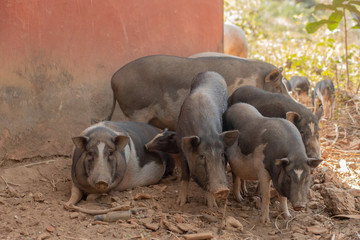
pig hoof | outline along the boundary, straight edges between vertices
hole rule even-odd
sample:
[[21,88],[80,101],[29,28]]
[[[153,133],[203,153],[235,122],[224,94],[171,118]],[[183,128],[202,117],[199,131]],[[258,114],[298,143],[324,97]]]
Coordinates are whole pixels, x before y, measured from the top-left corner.
[[261,219],[261,223],[263,224],[270,223],[270,219],[269,216],[262,216]]
[[237,202],[240,202],[244,200],[240,192],[236,192],[238,193],[235,193],[235,198]]
[[181,196],[179,196],[177,200],[177,204],[181,206],[184,206],[186,202],[186,198],[185,198]]

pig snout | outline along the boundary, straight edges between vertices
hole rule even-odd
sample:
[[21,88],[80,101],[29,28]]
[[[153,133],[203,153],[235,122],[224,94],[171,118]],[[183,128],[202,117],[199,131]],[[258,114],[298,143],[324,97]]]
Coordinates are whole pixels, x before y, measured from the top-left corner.
[[98,181],[97,181],[95,185],[95,186],[99,191],[103,192],[107,190],[109,185],[106,181],[102,180]]
[[213,193],[216,199],[226,199],[228,196],[230,191],[229,190],[227,187],[222,187],[217,189],[213,192]]

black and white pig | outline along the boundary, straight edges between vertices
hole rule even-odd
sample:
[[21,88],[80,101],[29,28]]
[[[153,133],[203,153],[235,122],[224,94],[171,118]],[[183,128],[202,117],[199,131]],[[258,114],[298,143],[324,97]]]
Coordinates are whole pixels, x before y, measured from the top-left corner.
[[288,114],[293,112],[294,120],[292,121],[301,134],[302,139],[308,156],[314,158],[321,158],[321,152],[319,140],[319,121],[324,110],[321,108],[314,114],[303,105],[298,103],[288,96],[280,94],[272,93],[250,86],[244,86],[239,88],[229,97],[228,102],[229,106],[240,102],[247,103],[255,107],[263,116],[270,117],[277,117],[286,119]]
[[168,153],[175,154],[179,153],[179,149],[176,142],[176,132],[172,131],[171,131],[166,128],[147,143],[145,146],[148,151],[160,151]]
[[239,199],[240,193],[240,179],[249,180],[259,180],[261,197],[261,223],[270,222],[269,212],[270,194],[270,184],[272,180],[274,186],[280,195],[280,211],[284,213],[286,218],[290,216],[287,205],[287,198],[292,204],[294,210],[300,210],[305,207],[307,200],[307,194],[310,183],[311,168],[314,168],[320,164],[322,160],[318,158],[308,158],[299,132],[296,128],[290,121],[294,121],[294,113],[287,114],[287,120],[279,118],[270,118],[264,117],[251,105],[244,103],[238,103],[231,106],[224,115],[224,124],[227,130],[239,130],[238,144],[227,149],[228,160],[232,171],[234,184],[233,186],[235,198]]
[[234,144],[238,136],[238,130],[222,132],[222,116],[227,107],[227,96],[228,96],[226,83],[221,75],[215,72],[203,72],[196,75],[191,84],[190,92],[183,102],[178,119],[176,131],[176,139],[179,150],[180,148],[182,176],[181,177],[181,185],[177,202],[181,206],[185,204],[187,200],[188,185],[191,176],[199,186],[206,191],[206,199],[208,207],[212,207],[217,206],[216,199],[226,198],[229,192],[225,169],[226,163],[224,153],[226,148]]
[[165,172],[167,165],[174,166],[169,161],[174,160],[164,152],[152,152],[146,151],[144,145],[160,132],[157,128],[145,123],[135,122],[113,122],[105,121],[92,126],[86,129],[78,136],[72,138],[75,148],[73,152],[71,173],[72,183],[71,197],[66,205],[75,204],[81,200],[84,194],[92,195],[92,198],[100,194],[109,192],[114,190],[119,191],[130,189],[134,187],[155,184],[162,178]]

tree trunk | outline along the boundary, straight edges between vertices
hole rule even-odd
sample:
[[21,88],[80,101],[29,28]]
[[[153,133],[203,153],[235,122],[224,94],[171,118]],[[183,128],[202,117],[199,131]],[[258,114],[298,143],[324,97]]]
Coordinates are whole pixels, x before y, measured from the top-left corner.
[[346,78],[347,76],[346,83],[346,87],[349,92],[350,90],[349,74],[348,63],[348,54],[347,37],[347,28],[346,15],[345,8],[343,8],[344,20],[344,26],[345,42],[345,55],[346,71]]

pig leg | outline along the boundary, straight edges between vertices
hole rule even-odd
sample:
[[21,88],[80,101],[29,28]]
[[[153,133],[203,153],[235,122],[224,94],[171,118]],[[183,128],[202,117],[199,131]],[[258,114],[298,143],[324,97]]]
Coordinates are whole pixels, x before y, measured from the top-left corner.
[[242,180],[241,178],[241,194],[246,195],[248,193],[246,185],[246,180]]
[[186,160],[182,154],[181,161],[181,170],[182,168],[181,182],[179,194],[177,201],[177,205],[178,203],[181,207],[182,206],[186,203],[187,199],[188,188],[190,177],[190,173],[188,165]]
[[270,187],[271,179],[268,172],[264,169],[261,169],[259,175],[259,180],[261,196],[262,200],[261,205],[261,223],[266,223],[270,222],[269,212],[270,198]]
[[280,195],[280,212],[283,213],[285,219],[287,219],[291,217],[291,213],[290,215],[287,204],[287,198],[283,196]]
[[241,181],[240,177],[239,177],[234,174],[233,175],[233,191],[235,198],[238,202],[240,202],[244,199],[243,198],[240,192]]
[[80,201],[82,199],[83,193],[80,189],[73,184],[72,183],[71,195],[69,200],[66,204],[67,206],[74,205]]

